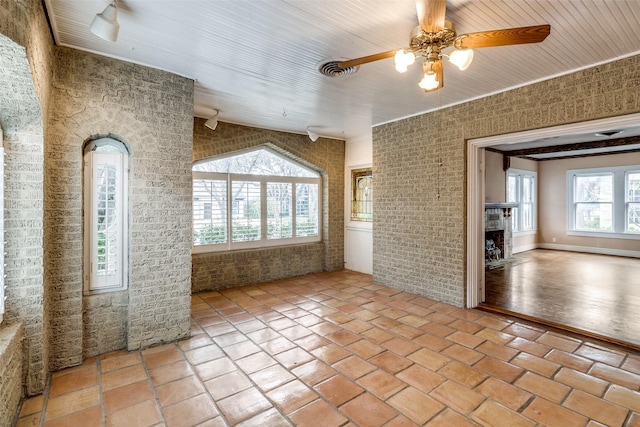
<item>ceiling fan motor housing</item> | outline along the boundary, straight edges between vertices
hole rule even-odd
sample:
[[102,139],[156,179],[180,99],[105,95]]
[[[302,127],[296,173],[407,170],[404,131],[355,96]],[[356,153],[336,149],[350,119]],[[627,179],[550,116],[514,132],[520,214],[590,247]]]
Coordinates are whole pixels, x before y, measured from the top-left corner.
[[410,48],[416,56],[422,56],[426,58],[430,61],[437,61],[440,57],[440,52],[444,49],[454,44],[456,37],[455,25],[452,22],[447,20],[443,29],[437,32],[433,32],[429,33],[424,31],[420,26],[415,27],[411,35]]

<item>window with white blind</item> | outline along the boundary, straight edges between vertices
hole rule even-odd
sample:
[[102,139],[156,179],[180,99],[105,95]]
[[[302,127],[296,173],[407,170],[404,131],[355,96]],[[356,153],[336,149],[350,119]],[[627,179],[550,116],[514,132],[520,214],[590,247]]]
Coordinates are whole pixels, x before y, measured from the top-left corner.
[[512,209],[512,229],[514,233],[535,231],[537,226],[536,224],[537,198],[536,182],[537,172],[514,169],[509,169],[507,173],[507,202],[512,203],[517,203],[518,207]]
[[128,151],[122,142],[109,138],[102,138],[90,142],[85,148],[84,163],[84,212],[85,262],[84,285],[85,293],[94,293],[127,289],[127,269],[126,263],[128,247],[127,236],[128,166]]
[[640,165],[574,170],[567,171],[567,203],[569,234],[574,235],[640,239]]
[[194,252],[219,251],[320,241],[320,177],[318,173],[292,161],[266,148],[261,148],[237,154],[199,161],[193,167],[193,242]]

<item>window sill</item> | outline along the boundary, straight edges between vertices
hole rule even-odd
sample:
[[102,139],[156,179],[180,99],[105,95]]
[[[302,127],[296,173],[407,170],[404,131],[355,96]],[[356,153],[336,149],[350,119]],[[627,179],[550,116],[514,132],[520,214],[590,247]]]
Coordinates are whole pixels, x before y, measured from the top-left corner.
[[317,238],[306,240],[299,240],[295,242],[290,242],[287,244],[276,244],[256,246],[251,245],[247,246],[230,248],[226,245],[222,245],[217,247],[212,245],[192,246],[192,255],[202,254],[227,253],[232,253],[246,251],[246,252],[264,250],[275,249],[314,244],[322,244],[322,240]]
[[566,234],[569,236],[588,237],[597,238],[626,239],[631,240],[640,240],[640,233],[619,233],[607,231],[592,231],[572,230],[568,230]]

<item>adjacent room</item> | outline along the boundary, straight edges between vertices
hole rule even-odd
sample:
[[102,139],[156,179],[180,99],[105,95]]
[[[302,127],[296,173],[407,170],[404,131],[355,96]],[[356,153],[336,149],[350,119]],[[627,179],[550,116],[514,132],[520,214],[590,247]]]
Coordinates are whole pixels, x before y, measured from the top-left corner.
[[489,147],[485,153],[487,161],[485,230],[486,240],[486,293],[484,303],[490,307],[516,313],[568,328],[635,345],[639,344],[640,336],[635,332],[640,324],[635,309],[640,296],[637,270],[640,266],[638,248],[638,196],[640,155],[635,126],[610,132],[559,137],[527,143]]
[[[4,0],[0,5],[0,139],[2,156],[0,238],[0,426],[236,426],[601,425],[640,426],[640,370],[638,302],[640,131],[640,3],[635,0],[470,2],[465,0],[293,1]],[[561,258],[572,256],[574,268],[562,267]],[[557,154],[571,145],[571,156]]]

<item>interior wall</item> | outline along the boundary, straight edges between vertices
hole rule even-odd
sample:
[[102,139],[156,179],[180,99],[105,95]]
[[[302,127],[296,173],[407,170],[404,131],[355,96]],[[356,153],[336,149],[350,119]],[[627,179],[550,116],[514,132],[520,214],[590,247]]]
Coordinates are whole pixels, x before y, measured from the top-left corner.
[[[501,203],[506,202],[506,172],[504,171],[503,154],[493,151],[485,150],[485,201],[488,203]],[[537,232],[533,233],[514,233],[512,239],[513,249],[513,253],[534,249],[537,243]],[[538,172],[538,166],[536,161],[515,157],[510,158],[510,168]]]
[[[370,132],[347,140],[345,148],[345,220],[345,268],[351,270],[369,274],[373,274],[373,247],[372,222],[365,222],[351,221],[351,170],[361,168],[372,167],[372,136]],[[373,190],[375,193],[375,175],[373,181]]]
[[[6,310],[4,322],[0,329],[10,328],[6,333],[17,330],[23,330],[24,343],[21,347],[24,371],[4,371],[0,381],[0,395],[5,395],[5,387],[9,384],[19,384],[18,394],[37,394],[43,390],[47,379],[47,363],[49,350],[47,340],[49,320],[46,316],[46,290],[43,285],[43,149],[51,87],[53,44],[41,2],[36,0],[2,2],[0,9],[0,58],[2,62],[0,69],[0,120],[4,135],[5,157],[5,221],[4,225],[5,259]],[[19,376],[17,382],[10,377],[17,372]],[[15,328],[22,323],[23,329]]]
[[465,247],[466,243],[466,140],[638,112],[640,108],[640,80],[637,75],[640,57],[635,56],[434,112],[379,126],[373,129],[373,170],[376,181],[374,200],[376,211],[373,232],[374,264],[374,280],[401,289],[427,296],[459,306],[464,306],[466,287]]
[[307,135],[280,132],[220,122],[214,132],[204,126],[205,119],[196,118],[192,131],[194,140],[193,147],[193,161],[253,148],[267,144],[272,148],[297,161],[305,163],[320,172],[322,176],[323,195],[322,242],[303,245],[287,246],[238,251],[214,252],[193,255],[193,273],[192,288],[194,292],[251,284],[314,272],[338,270],[344,268],[344,181],[345,141],[325,138],[320,138],[315,142],[311,142]]
[[[191,220],[191,163],[193,116],[193,81],[170,73],[58,46],[55,51],[55,78],[50,113],[45,162],[46,187],[45,192],[46,233],[45,246],[46,285],[50,290],[52,327],[50,369],[55,370],[79,363],[86,357],[122,348],[133,350],[186,337],[190,329]],[[113,134],[129,147],[129,287],[123,291],[83,296],[83,147],[86,140]]]
[[502,203],[506,201],[506,173],[503,168],[503,154],[486,150],[485,153],[485,203]]
[[553,247],[557,249],[570,248],[597,248],[626,251],[638,251],[640,244],[638,240],[575,236],[567,236],[567,171],[573,169],[581,169],[618,166],[640,165],[640,152],[632,153],[617,154],[566,159],[550,160],[539,162],[539,216],[539,242],[548,247]]

